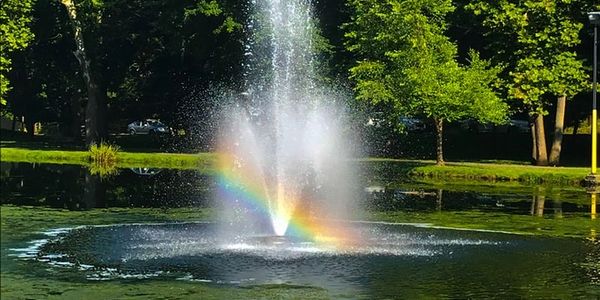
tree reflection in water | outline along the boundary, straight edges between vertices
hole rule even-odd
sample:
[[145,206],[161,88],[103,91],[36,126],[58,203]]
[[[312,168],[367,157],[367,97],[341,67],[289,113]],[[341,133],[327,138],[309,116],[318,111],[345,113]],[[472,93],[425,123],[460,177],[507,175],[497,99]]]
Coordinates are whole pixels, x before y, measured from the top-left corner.
[[143,174],[128,170],[122,170],[110,176],[102,176],[81,166],[16,163],[9,163],[1,162],[0,183],[1,203],[6,204],[40,206],[73,210],[85,210],[94,208],[117,207],[171,207],[194,206],[204,207],[209,206],[214,179],[207,175],[202,174],[194,170],[171,170],[164,172],[154,169],[141,168]]

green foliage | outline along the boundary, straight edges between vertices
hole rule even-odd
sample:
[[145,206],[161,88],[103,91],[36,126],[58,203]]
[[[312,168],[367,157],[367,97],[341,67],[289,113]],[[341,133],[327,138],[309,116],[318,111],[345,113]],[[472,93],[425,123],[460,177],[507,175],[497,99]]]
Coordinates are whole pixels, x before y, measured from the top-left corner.
[[346,47],[349,51],[354,52],[359,59],[355,66],[350,69],[350,78],[356,83],[355,88],[358,100],[364,100],[376,105],[383,103],[389,104],[394,110],[393,117],[400,115],[414,115],[451,121],[468,117],[473,117],[481,121],[501,123],[505,119],[507,107],[490,87],[495,83],[499,69],[489,67],[489,62],[481,59],[475,52],[471,51],[471,64],[467,66],[459,65],[455,58],[457,54],[456,46],[443,34],[446,27],[445,15],[454,9],[450,1],[404,1],[390,0],[386,1],[356,0],[348,2],[354,12],[350,22],[345,25],[347,42]]
[[25,48],[33,38],[29,25],[32,20],[31,15],[33,0],[4,0],[0,2],[0,105],[6,105],[5,95],[11,88],[6,74],[11,70],[11,63],[10,54],[15,51]]
[[117,166],[118,156],[120,149],[117,145],[114,145],[103,142],[99,144],[92,144],[89,150],[90,163],[89,170],[92,175],[100,175],[101,177],[105,177],[117,174],[118,172]]
[[213,17],[217,17],[224,16],[223,22],[214,32],[218,34],[224,31],[228,33],[232,33],[236,30],[241,30],[242,26],[239,22],[235,21],[235,20],[231,13],[225,11],[222,6],[218,1],[214,0],[209,1],[201,0],[196,2],[195,6],[191,8],[184,8],[184,18],[185,22],[189,22],[189,20],[197,16]]
[[549,93],[556,96],[563,96],[571,97],[589,87],[582,60],[571,50],[581,43],[579,35],[583,25],[580,21],[585,13],[586,2],[577,0],[537,0],[515,1],[511,0],[491,1],[478,0],[470,3],[466,8],[482,18],[483,25],[489,30],[487,34],[498,42],[492,44],[494,54],[494,60],[509,65],[508,95],[512,98],[522,101],[528,108],[531,114],[545,113],[546,104],[543,95]]
[[107,168],[116,166],[118,154],[120,150],[118,146],[102,142],[99,144],[95,144],[91,145],[89,150],[90,154],[90,158],[92,163],[101,167]]

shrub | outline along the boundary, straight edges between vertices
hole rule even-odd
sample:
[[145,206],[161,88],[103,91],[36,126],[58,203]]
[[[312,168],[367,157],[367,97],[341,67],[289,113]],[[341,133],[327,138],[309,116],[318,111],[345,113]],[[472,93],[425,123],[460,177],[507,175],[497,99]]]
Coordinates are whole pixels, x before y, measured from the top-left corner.
[[120,150],[118,146],[102,142],[103,143],[92,145],[89,150],[90,154],[91,163],[99,166],[106,167],[115,166],[117,161],[117,154]]

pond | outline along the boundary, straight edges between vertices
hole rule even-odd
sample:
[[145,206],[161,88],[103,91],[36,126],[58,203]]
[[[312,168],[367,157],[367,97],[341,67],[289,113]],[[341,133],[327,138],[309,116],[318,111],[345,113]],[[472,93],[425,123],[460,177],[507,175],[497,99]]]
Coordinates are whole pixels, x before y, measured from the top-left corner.
[[271,297],[332,298],[409,298],[428,296],[439,298],[600,298],[600,226],[593,212],[597,205],[584,189],[504,184],[443,183],[431,181],[406,181],[370,165],[364,165],[360,191],[361,214],[351,221],[356,232],[364,237],[363,242],[340,250],[316,245],[310,241],[273,237],[226,239],[219,234],[220,220],[214,212],[218,204],[215,199],[216,180],[212,175],[189,170],[167,170],[142,168],[122,169],[115,175],[103,179],[80,166],[3,163],[0,180],[2,208],[2,294],[10,298],[70,297],[75,298],[242,298]]

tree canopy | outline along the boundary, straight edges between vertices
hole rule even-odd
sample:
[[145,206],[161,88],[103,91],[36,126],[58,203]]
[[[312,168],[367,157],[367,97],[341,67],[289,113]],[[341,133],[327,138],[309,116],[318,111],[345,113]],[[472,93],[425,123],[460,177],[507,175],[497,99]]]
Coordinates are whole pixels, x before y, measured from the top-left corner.
[[[554,137],[549,160],[557,165],[566,106],[569,99],[580,99],[590,90],[591,49],[592,43],[586,12],[599,9],[598,5],[585,0],[474,0],[332,0],[314,1],[315,29],[312,47],[318,50],[320,79],[323,83],[352,88],[354,98],[368,114],[375,110],[391,124],[401,126],[400,119],[406,117],[423,119],[436,125],[440,142],[443,124],[464,119],[495,123],[506,121],[507,115],[536,124],[532,157],[541,162],[546,150],[543,124],[551,124],[543,117],[554,114]],[[147,118],[157,118],[188,132],[198,132],[213,119],[209,107],[219,101],[215,91],[224,86],[242,89],[248,57],[245,48],[251,30],[247,24],[252,19],[249,1],[217,0],[164,1],[160,0],[5,0],[0,3],[0,98],[2,114],[22,120],[31,128],[35,122],[59,123],[62,135],[80,140],[82,124],[89,129],[92,119],[104,122],[109,132],[117,132],[130,121]],[[79,43],[83,44],[96,88],[90,91],[80,60],[74,55]],[[577,100],[568,105],[580,122],[589,115],[589,105]],[[72,3],[77,15],[76,22],[67,11],[66,2]],[[261,70],[254,70],[267,81],[269,75]]]
[[354,11],[349,23],[345,24],[348,50],[355,53],[358,60],[355,66],[350,69],[350,78],[356,82],[355,89],[358,99],[369,101],[375,105],[382,104],[392,108],[391,118],[402,116],[422,116],[434,120],[438,134],[438,163],[443,163],[442,146],[442,127],[444,121],[453,121],[466,118],[473,118],[483,122],[502,123],[506,118],[508,107],[500,99],[492,88],[500,69],[490,67],[489,62],[482,60],[476,52],[470,51],[470,65],[462,65],[457,62],[457,48],[444,33],[447,26],[445,16],[454,9],[450,1],[403,1],[391,0],[385,1],[355,0],[348,3]]
[[18,50],[23,49],[30,43],[34,36],[29,27],[32,19],[31,13],[33,0],[3,0],[0,4],[0,52],[3,52],[0,56],[0,105],[6,105],[6,95],[10,88],[9,81],[6,74],[11,70],[11,61],[10,54]]

